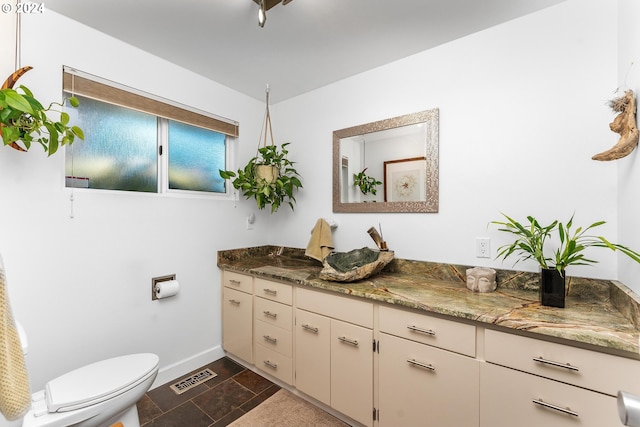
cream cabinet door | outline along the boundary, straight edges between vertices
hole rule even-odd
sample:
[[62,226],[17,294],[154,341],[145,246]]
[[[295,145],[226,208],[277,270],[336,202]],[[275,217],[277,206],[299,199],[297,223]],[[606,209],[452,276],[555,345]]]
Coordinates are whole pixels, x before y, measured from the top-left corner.
[[252,328],[253,322],[253,296],[244,292],[224,287],[223,292],[222,310],[223,312],[223,348],[228,352],[251,364],[253,363],[253,332]]
[[297,309],[296,314],[295,337],[295,362],[296,366],[295,385],[297,389],[327,405],[331,405],[330,384],[330,343],[330,319],[324,316]]
[[514,426],[527,427],[554,426],[552,427],[611,427],[621,425],[617,412],[616,398],[599,393],[488,363],[481,364],[480,427]]
[[373,420],[373,330],[333,319],[331,319],[331,407],[367,426],[372,426]]
[[[479,426],[479,363],[476,359],[408,340],[381,333],[379,340],[379,423],[380,427],[410,426],[423,427],[468,427]],[[501,427],[497,424],[492,427]]]

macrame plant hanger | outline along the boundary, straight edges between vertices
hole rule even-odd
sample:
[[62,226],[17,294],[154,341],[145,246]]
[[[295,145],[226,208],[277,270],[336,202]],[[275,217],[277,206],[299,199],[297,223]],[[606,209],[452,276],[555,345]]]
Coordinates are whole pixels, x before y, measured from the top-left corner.
[[265,115],[264,124],[261,130],[261,134],[259,140],[258,147],[259,149],[261,142],[264,148],[267,146],[267,130],[271,141],[270,145],[274,145],[274,141],[271,120],[270,116],[269,103],[269,99],[270,87],[267,83],[265,92],[266,94],[266,108]]
[[[271,140],[270,146],[273,150],[275,145],[273,134],[269,106],[269,86],[267,83],[266,90],[266,107],[264,123],[258,145],[258,149],[256,155],[258,158],[254,172],[257,178],[265,180],[267,183],[271,183],[278,179],[280,171],[278,165],[271,163],[266,159],[274,160],[270,158],[272,155],[267,148],[267,136],[269,136]],[[260,157],[262,153],[262,157],[267,163],[261,164]],[[264,144],[260,153],[260,143]]]

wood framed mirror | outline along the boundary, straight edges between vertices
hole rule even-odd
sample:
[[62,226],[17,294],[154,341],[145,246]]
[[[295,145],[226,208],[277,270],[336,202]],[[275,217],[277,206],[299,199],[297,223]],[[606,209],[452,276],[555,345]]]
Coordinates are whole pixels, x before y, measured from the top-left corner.
[[[333,131],[333,212],[357,213],[364,212],[393,212],[397,213],[438,212],[439,202],[439,170],[438,157],[439,109],[432,109]],[[361,172],[365,173],[373,183],[375,192],[361,190],[359,186],[354,184],[354,176]]]

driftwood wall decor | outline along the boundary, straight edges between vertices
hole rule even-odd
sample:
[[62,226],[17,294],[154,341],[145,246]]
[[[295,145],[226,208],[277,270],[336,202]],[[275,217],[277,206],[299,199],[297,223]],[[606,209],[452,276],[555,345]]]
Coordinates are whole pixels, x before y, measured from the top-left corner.
[[[0,88],[1,89],[12,89],[19,78],[34,67],[29,66],[25,66],[16,71],[9,75]],[[19,151],[27,151],[15,142],[12,142],[8,145],[12,148]],[[0,141],[2,138],[2,131],[0,125]]]
[[639,133],[636,121],[636,103],[634,94],[632,90],[626,90],[624,96],[610,101],[609,104],[613,111],[619,113],[614,120],[609,126],[612,131],[620,134],[620,139],[611,149],[595,155],[592,158],[593,160],[606,161],[614,160],[622,158],[628,155],[635,149],[638,144],[639,138]]

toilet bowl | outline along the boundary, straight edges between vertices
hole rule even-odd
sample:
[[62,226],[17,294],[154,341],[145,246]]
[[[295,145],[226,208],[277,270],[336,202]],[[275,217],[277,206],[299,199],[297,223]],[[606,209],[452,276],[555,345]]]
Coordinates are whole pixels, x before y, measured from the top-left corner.
[[[159,359],[157,355],[149,353],[140,353],[117,357],[97,362],[72,371],[49,381],[43,390],[33,393],[31,407],[22,420],[22,427],[108,427],[121,424],[125,427],[140,427],[136,403],[149,389],[156,377],[159,365]],[[18,324],[18,329],[22,340],[24,332]],[[26,336],[22,343],[26,353]]]
[[158,370],[159,358],[155,354],[144,353],[123,356],[105,360],[77,369],[48,382],[44,390],[34,393],[31,410],[25,415],[22,427],[65,427],[69,426],[86,427],[108,427],[120,421],[125,427],[140,427],[136,403],[146,392],[154,381]]

